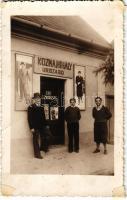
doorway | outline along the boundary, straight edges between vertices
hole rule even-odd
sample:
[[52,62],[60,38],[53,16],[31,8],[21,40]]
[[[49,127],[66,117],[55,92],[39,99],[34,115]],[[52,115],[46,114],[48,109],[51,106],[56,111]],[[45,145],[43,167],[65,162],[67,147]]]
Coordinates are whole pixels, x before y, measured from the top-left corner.
[[46,119],[46,124],[50,126],[51,133],[53,137],[52,145],[60,144],[64,144],[65,142],[65,136],[64,117],[64,86],[65,80],[61,79],[50,78],[48,77],[42,77],[41,75],[40,80],[40,93],[42,97],[42,103],[44,107]]
[[109,109],[112,115],[112,116],[108,122],[108,143],[113,144],[114,142],[114,96],[112,95],[106,95],[106,105]]

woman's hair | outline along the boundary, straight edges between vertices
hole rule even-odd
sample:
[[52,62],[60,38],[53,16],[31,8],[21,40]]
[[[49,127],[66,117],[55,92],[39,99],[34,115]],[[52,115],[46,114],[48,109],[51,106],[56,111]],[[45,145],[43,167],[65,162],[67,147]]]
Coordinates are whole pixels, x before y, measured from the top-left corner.
[[75,98],[71,98],[70,100],[70,104],[72,100],[73,101],[76,103],[76,99]]
[[21,62],[20,65],[25,65],[25,63],[23,62]]

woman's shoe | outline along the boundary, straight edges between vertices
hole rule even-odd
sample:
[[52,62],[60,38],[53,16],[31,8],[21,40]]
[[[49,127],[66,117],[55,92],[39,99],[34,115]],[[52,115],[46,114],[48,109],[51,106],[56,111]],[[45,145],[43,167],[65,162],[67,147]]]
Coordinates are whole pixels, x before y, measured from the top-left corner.
[[40,155],[39,156],[35,156],[35,158],[42,159],[44,158]]
[[104,154],[107,154],[107,150],[104,150]]

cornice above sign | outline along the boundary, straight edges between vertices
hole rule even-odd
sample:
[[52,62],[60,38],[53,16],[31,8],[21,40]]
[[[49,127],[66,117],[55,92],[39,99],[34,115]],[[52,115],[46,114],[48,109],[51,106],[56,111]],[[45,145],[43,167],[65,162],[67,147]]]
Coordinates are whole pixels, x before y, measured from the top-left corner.
[[67,78],[73,78],[73,70],[74,64],[70,62],[57,60],[49,58],[44,58],[39,56],[35,56],[35,62],[34,69],[34,73],[37,73],[47,75],[60,77]]

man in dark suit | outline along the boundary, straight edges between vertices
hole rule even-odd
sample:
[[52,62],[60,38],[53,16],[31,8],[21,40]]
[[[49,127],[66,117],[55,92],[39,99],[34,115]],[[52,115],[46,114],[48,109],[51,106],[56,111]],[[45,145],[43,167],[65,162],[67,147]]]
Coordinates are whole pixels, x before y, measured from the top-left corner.
[[34,154],[35,158],[43,159],[42,158],[42,157],[40,153],[39,140],[39,136],[41,140],[41,145],[44,141],[43,140],[45,121],[46,121],[45,118],[44,109],[41,105],[41,101],[40,94],[38,93],[34,93],[34,97],[32,99],[32,103],[28,108],[28,123],[31,131],[33,135],[33,142]]
[[74,151],[77,153],[79,152],[79,121],[81,117],[80,111],[78,107],[75,106],[76,100],[73,98],[71,98],[70,101],[70,106],[66,108],[65,113],[65,119],[67,122],[68,135],[69,139],[68,148],[68,152],[71,153]]

